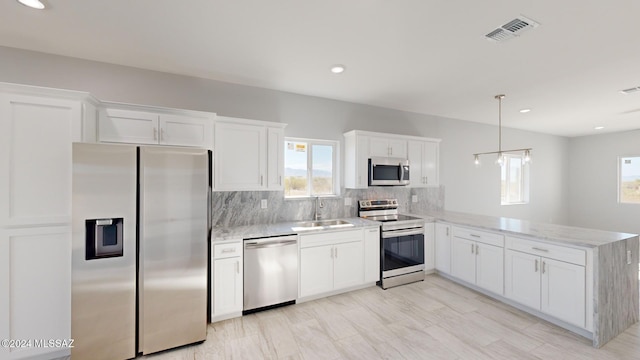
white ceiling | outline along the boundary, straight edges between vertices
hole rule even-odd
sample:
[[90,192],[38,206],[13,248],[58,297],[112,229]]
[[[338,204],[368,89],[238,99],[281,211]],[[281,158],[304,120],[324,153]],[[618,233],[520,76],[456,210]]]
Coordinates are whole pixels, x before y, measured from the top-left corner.
[[[0,2],[0,45],[255,86],[478,122],[497,124],[497,102],[493,96],[504,92],[503,126],[566,136],[575,136],[598,133],[594,126],[605,126],[601,133],[640,128],[640,92],[624,96],[617,91],[640,85],[640,1],[634,0],[394,0],[47,0],[48,10],[35,11],[9,0]],[[506,42],[497,43],[484,39],[485,34],[522,14],[538,22],[540,26]],[[330,74],[329,67],[338,63],[346,65],[347,71],[340,75]],[[529,114],[519,114],[521,108],[532,108]]]

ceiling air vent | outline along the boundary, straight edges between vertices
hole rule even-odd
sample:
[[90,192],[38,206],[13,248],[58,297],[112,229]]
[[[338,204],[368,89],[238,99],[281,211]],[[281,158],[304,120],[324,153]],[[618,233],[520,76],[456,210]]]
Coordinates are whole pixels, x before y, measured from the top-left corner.
[[625,94],[629,94],[634,93],[640,91],[640,87],[632,87],[634,88],[623,89],[625,90],[620,90],[620,93]]
[[528,18],[523,16],[519,16],[518,18],[514,19],[499,27],[485,35],[486,38],[497,42],[504,41],[519,35],[524,32],[540,25],[536,22]]

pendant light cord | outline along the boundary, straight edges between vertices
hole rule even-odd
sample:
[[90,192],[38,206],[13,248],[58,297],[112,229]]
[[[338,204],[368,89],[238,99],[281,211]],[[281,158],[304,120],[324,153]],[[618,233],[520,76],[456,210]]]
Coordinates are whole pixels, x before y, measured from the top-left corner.
[[501,147],[502,127],[501,124],[501,107],[502,99],[506,96],[503,94],[499,94],[501,95],[496,95],[495,98],[498,99],[499,103],[499,156],[502,152]]

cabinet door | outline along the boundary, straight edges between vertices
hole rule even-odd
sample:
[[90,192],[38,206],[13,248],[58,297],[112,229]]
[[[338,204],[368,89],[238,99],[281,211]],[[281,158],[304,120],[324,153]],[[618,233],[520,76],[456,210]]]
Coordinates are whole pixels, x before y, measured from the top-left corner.
[[449,274],[451,270],[451,253],[450,230],[450,225],[435,223],[435,267],[438,271]]
[[410,166],[410,187],[422,187],[426,186],[425,182],[425,178],[423,174],[423,153],[424,143],[420,141],[408,141],[408,158]]
[[372,229],[365,229],[364,232],[364,283],[372,282],[376,282],[380,280],[380,265],[381,261],[380,254],[381,245],[380,240],[380,228],[374,228]]
[[435,223],[426,223],[424,229],[425,254],[425,271],[430,271],[435,269]]
[[284,130],[279,128],[268,128],[267,132],[268,136],[267,143],[268,150],[267,151],[268,156],[267,157],[267,188],[270,190],[283,190],[284,164]]
[[406,159],[407,157],[407,142],[406,140],[396,139],[390,139],[389,142],[389,156],[392,157],[402,158]]
[[265,176],[266,162],[266,129],[261,126],[239,124],[217,123],[215,129],[215,151],[214,155],[215,169],[215,190],[264,190],[266,180]]
[[333,288],[333,247],[329,245],[300,249],[300,297],[310,296],[331,291]]
[[[421,163],[422,176],[424,179],[424,184],[428,186],[434,186],[439,185],[439,143],[427,141],[423,143],[422,164]],[[412,172],[414,164],[410,162],[411,168]]]
[[504,249],[500,247],[476,242],[476,285],[500,295],[503,295],[504,281]]
[[101,142],[112,142],[142,144],[158,144],[159,131],[158,126],[159,115],[153,113],[115,109],[107,109],[98,120],[98,140]]
[[476,282],[476,258],[474,249],[475,247],[475,242],[469,240],[456,237],[452,237],[451,242],[451,275],[452,275],[460,279],[473,284]]
[[362,241],[357,241],[355,242],[345,243],[334,245],[334,274],[333,289],[337,290],[362,284],[364,280],[363,249]]
[[49,225],[68,224],[71,220],[71,188],[72,142],[81,140],[82,107],[79,101],[53,99],[22,95],[0,94],[0,226]]
[[542,258],[542,287],[541,310],[548,314],[580,327],[585,327],[585,268],[582,266],[544,258]]
[[[69,339],[71,335],[71,230],[68,225],[58,227],[42,227],[4,230],[0,228],[0,339]],[[11,349],[11,358],[25,358],[60,350],[55,348],[37,348]],[[0,359],[9,356],[9,349],[0,348]],[[45,355],[40,358],[50,358]]]
[[213,312],[213,316],[217,316],[242,311],[243,307],[243,266],[241,257],[231,257],[233,258],[218,259],[214,260],[213,300],[214,298]]
[[159,126],[160,130],[159,137],[159,143],[165,145],[188,146],[207,148],[211,148],[212,129],[213,125],[211,119],[185,116],[161,114],[159,117]]
[[540,276],[541,262],[538,256],[507,249],[505,253],[505,295],[506,297],[522,304],[538,310],[540,309],[540,299],[541,293]]
[[391,152],[389,145],[389,141],[387,138],[373,137],[369,137],[369,157],[389,157]]
[[369,155],[370,141],[369,137],[365,136],[357,136],[356,143],[356,159],[355,163],[356,169],[356,180],[357,188],[368,188]]

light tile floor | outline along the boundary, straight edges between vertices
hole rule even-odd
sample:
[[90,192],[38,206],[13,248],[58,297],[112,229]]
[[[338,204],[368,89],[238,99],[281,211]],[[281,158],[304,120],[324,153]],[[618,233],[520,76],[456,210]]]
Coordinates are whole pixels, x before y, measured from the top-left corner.
[[437,275],[428,275],[425,281],[385,290],[375,287],[258,313],[209,325],[207,339],[204,343],[142,357],[149,360],[216,359],[503,359],[640,359],[640,325],[636,324],[600,349],[594,349],[588,340],[535,317],[456,284]]

